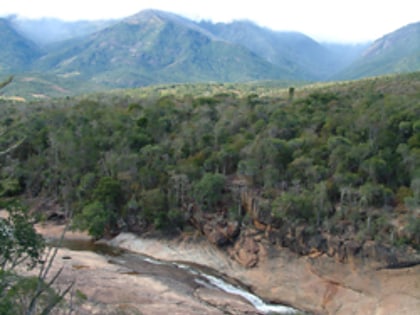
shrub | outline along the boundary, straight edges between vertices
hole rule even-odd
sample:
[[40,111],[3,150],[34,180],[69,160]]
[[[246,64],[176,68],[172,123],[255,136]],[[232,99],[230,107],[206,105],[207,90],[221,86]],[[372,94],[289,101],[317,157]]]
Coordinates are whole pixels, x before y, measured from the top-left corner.
[[222,197],[222,192],[225,185],[225,176],[221,174],[206,173],[194,186],[194,196],[196,200],[203,210],[208,211],[213,210],[217,203]]

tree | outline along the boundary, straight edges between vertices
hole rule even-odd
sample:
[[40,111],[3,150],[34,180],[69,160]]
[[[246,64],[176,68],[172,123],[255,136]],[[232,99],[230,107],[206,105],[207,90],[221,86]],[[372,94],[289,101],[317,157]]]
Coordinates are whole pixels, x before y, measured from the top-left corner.
[[[17,148],[25,141],[26,137],[24,137],[24,138],[16,142],[15,144],[11,145],[7,148],[2,150],[0,147],[0,157],[7,154],[11,152]],[[2,82],[0,82],[0,90],[1,92],[1,90],[12,82],[14,77],[13,76],[9,76],[9,78]],[[8,130],[9,129],[2,130],[1,128],[0,131],[0,136],[3,136]],[[1,95],[2,94],[0,91],[0,94]]]
[[225,185],[225,176],[221,174],[206,173],[199,182],[194,185],[194,195],[196,200],[204,210],[210,211],[213,210],[217,203],[221,199],[222,195],[222,191]]
[[24,262],[27,263],[28,268],[32,268],[37,265],[38,262],[41,257],[44,247],[44,243],[42,237],[36,233],[31,223],[27,212],[17,205],[8,206],[8,218],[0,220],[0,269],[2,273],[12,272],[16,267]]
[[[58,248],[50,248],[45,251],[45,246],[42,236],[36,233],[27,211],[17,204],[11,204],[7,206],[8,217],[4,218],[0,218],[0,314],[9,315],[33,315],[37,314],[44,315],[50,314],[51,312],[71,289],[74,283],[72,283],[60,292],[56,291],[52,286],[61,274],[62,268],[48,280],[47,279],[53,262],[57,253]],[[18,267],[24,267],[31,270],[40,265],[38,276],[32,277],[28,277],[20,276],[17,272]]]
[[74,225],[83,230],[87,230],[90,235],[98,239],[104,235],[112,233],[115,228],[118,217],[119,219],[118,213],[123,204],[123,195],[120,183],[119,181],[111,177],[106,176],[100,179],[92,194],[93,199],[83,207],[82,212],[75,216]]

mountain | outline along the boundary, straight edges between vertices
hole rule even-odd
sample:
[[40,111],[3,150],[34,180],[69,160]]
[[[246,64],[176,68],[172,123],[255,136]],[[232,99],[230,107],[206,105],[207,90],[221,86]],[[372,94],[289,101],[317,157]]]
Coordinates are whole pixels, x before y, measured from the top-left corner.
[[374,42],[363,52],[362,56],[342,72],[335,76],[335,78],[348,79],[354,79],[391,73],[398,73],[411,72],[420,70],[420,22],[410,24],[382,37]]
[[230,23],[220,23],[214,24],[210,22],[201,22],[199,25],[206,29],[216,36],[228,41],[238,44],[245,47],[270,62],[276,65],[289,68],[296,78],[308,80],[320,80],[324,79],[337,70],[340,58],[327,48],[318,43],[311,38],[301,33],[295,32],[280,32],[261,27],[250,21],[238,21]]
[[34,43],[20,34],[15,30],[7,19],[0,18],[0,39],[1,43],[0,56],[0,74],[17,73],[28,69],[37,58],[41,56],[42,52]]
[[216,38],[191,21],[170,13],[152,10],[146,10],[90,35],[82,40],[70,41],[57,50],[42,57],[36,65],[39,70],[48,71],[52,69],[54,73],[60,76],[77,76],[84,80],[92,80],[107,86],[120,87],[128,87],[166,82],[228,81],[244,81],[266,79],[289,79],[293,77],[289,69],[274,65],[263,59],[242,46]]
[[329,77],[339,72],[344,69],[350,65],[360,57],[365,50],[369,47],[372,42],[358,43],[338,43],[326,42],[320,44],[328,50],[332,55],[334,59],[334,63],[335,69],[329,73]]
[[280,32],[261,27],[250,21],[239,21],[227,23],[196,22],[175,14],[154,10],[146,10],[124,19],[94,22],[65,22],[53,19],[27,20],[12,17],[0,20],[0,39],[2,46],[0,53],[0,74],[22,74],[3,92],[7,94],[13,91],[30,91],[31,95],[53,96],[74,94],[92,90],[100,90],[112,88],[125,88],[165,83],[204,82],[212,81],[227,82],[266,80],[307,81],[323,81],[335,79],[350,79],[386,73],[413,71],[420,68],[419,23],[407,26],[378,40],[361,53],[366,46],[362,45],[327,44],[319,43],[304,34],[296,32]]

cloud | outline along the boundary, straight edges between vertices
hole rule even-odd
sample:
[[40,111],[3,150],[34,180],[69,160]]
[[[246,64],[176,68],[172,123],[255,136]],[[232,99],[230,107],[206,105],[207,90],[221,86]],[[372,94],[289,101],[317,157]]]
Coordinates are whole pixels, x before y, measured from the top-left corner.
[[418,9],[415,1],[409,0],[390,1],[366,0],[339,1],[335,0],[290,0],[286,1],[272,0],[244,1],[212,0],[176,0],[120,0],[116,1],[82,0],[63,1],[51,0],[17,0],[7,1],[0,6],[0,15],[15,14],[31,18],[48,17],[56,17],[66,20],[122,18],[136,13],[144,9],[153,8],[177,13],[193,19],[205,19],[217,22],[228,22],[236,19],[245,19],[252,20],[261,25],[277,30],[292,30],[299,31],[319,39],[325,39],[345,41],[359,41],[372,40],[407,24],[418,20]]

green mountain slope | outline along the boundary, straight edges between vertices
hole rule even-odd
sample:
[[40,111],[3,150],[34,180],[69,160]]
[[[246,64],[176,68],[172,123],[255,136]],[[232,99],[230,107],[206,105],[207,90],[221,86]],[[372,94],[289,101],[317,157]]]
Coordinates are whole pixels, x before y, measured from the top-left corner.
[[[167,83],[204,82],[237,82],[263,80],[316,81],[335,79],[350,79],[387,73],[415,71],[420,68],[419,23],[410,25],[380,39],[367,49],[363,56],[346,69],[342,70],[358,57],[363,46],[320,44],[303,34],[292,32],[276,32],[247,21],[224,23],[196,22],[171,13],[154,10],[147,10],[119,21],[104,21],[96,23],[79,22],[69,23],[55,20],[21,21],[12,18],[0,20],[0,42],[4,43],[0,52],[0,75],[17,74],[14,86],[5,88],[4,95],[28,97],[32,95],[52,96],[67,95],[113,88],[124,88]],[[42,51],[34,44],[34,40],[42,44]],[[53,30],[48,30],[51,25],[55,26]],[[39,37],[44,32],[44,39]]]
[[71,42],[61,47],[59,51],[51,53],[40,59],[37,68],[44,71],[49,71],[53,68],[54,73],[61,76],[79,76],[81,80],[93,81],[107,86],[118,87],[128,87],[165,82],[228,81],[242,81],[264,79],[282,79],[293,77],[288,69],[274,66],[243,47],[224,41],[218,40],[191,22],[175,15],[158,11],[147,10],[128,18],[112,26],[93,34],[81,41]]
[[35,44],[18,33],[11,25],[8,20],[0,18],[0,38],[1,42],[0,55],[0,73],[6,74],[20,72],[29,68],[33,61],[41,55],[41,51]]
[[353,79],[384,74],[411,72],[420,70],[420,22],[408,25],[393,32],[375,41],[363,54],[358,60],[338,75],[335,78]]
[[201,22],[200,25],[222,39],[242,45],[268,61],[276,65],[289,68],[296,78],[310,80],[318,80],[326,78],[327,76],[336,71],[338,58],[330,51],[306,35],[296,32],[283,32],[273,31],[259,26],[251,22],[245,21],[239,21],[231,23],[219,23],[215,24],[208,22]]

